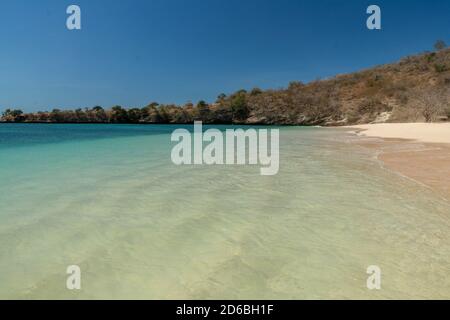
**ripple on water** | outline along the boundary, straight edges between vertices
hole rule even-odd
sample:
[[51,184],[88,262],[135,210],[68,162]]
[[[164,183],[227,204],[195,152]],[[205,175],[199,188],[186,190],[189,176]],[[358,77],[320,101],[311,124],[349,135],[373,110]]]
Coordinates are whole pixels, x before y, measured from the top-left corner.
[[[8,148],[0,149],[0,173],[4,178],[0,182],[0,298],[57,298],[61,299],[94,298],[156,299],[161,298],[251,299],[374,298],[450,298],[450,260],[449,205],[427,189],[383,169],[369,150],[364,150],[339,138],[340,131],[326,129],[282,128],[280,173],[273,177],[259,176],[259,167],[177,167],[170,163],[170,135],[164,134],[136,133],[101,139],[75,138],[57,142],[26,145],[16,149],[9,143]],[[77,263],[83,271],[83,291],[74,293],[64,289],[66,266]],[[373,264],[381,266],[383,273],[383,290],[376,292],[366,290],[366,268]]]

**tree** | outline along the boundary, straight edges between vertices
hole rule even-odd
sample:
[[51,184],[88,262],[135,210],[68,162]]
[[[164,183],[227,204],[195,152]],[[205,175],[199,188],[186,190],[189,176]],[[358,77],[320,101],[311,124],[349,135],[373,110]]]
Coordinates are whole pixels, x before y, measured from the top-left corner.
[[23,111],[19,109],[16,109],[11,111],[11,115],[15,118],[18,118],[23,115]]
[[159,103],[155,102],[153,102],[149,104],[145,107],[150,108],[155,108],[159,106]]
[[226,98],[227,97],[226,94],[222,93],[218,95],[217,100],[216,102],[218,103],[223,102]]
[[200,120],[204,122],[208,122],[210,121],[211,113],[208,104],[204,101],[202,100],[198,102],[196,110],[197,118],[196,116],[197,120]]
[[304,84],[302,82],[298,81],[293,81],[289,83],[288,90],[293,91],[299,90],[300,89],[304,87]]
[[134,123],[138,123],[140,121],[141,117],[141,110],[137,108],[133,108],[129,110],[128,111],[128,121]]
[[255,96],[263,93],[263,91],[259,88],[253,88],[250,93],[251,96]]
[[55,109],[52,110],[50,114],[50,120],[53,122],[63,122],[64,117],[60,109],[55,108]]
[[204,100],[200,100],[197,104],[197,108],[201,109],[207,107],[208,105]]
[[94,108],[93,106],[93,111],[97,112],[101,112],[105,110],[100,106],[95,106]]
[[111,117],[111,121],[117,123],[125,123],[129,120],[128,119],[127,111],[120,106],[115,106],[112,108]]
[[185,103],[183,107],[186,109],[192,109],[194,106],[192,102],[189,101]]
[[440,51],[446,48],[447,47],[446,43],[442,40],[437,40],[434,46],[434,48],[439,51]]
[[426,122],[432,122],[436,120],[444,111],[445,106],[446,102],[446,97],[444,92],[437,91],[433,92],[427,91],[423,91],[418,98],[421,109],[422,116],[423,116]]
[[170,123],[172,119],[171,120],[170,106],[168,105],[160,105],[158,109],[158,113],[160,121],[160,122],[165,123]]
[[21,122],[25,120],[25,118],[22,110],[18,109],[10,110],[12,109],[6,109],[2,114],[2,120],[8,122]]
[[233,97],[231,101],[231,108],[233,117],[233,121],[241,122],[242,121],[247,119],[249,111],[248,109],[246,95],[241,91]]
[[[86,110],[84,110],[80,108],[79,108],[75,110],[75,114],[74,119],[66,119],[66,122],[82,122],[80,123],[88,122],[88,113],[89,113],[88,109]],[[67,118],[69,118],[68,116]]]

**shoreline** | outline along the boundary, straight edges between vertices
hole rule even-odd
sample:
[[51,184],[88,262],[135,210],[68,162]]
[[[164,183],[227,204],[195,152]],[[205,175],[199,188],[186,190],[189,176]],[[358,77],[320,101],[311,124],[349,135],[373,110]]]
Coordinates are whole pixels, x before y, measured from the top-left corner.
[[378,154],[377,158],[381,161],[386,168],[427,187],[431,189],[447,200],[450,200],[450,159],[450,123],[400,123],[396,124],[374,124],[353,126],[345,127],[349,132],[354,134],[359,138],[354,142],[363,147],[376,150]]
[[428,143],[443,143],[450,144],[450,122],[446,122],[444,123],[393,123],[369,124],[350,126],[346,126],[345,129],[356,129],[357,135],[366,137],[377,138],[402,139]]

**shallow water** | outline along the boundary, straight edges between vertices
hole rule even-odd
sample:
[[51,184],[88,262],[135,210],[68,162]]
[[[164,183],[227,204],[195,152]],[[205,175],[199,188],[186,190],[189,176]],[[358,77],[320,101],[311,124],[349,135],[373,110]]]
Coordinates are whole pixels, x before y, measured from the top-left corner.
[[[450,204],[422,186],[383,169],[370,151],[348,143],[346,134],[339,130],[315,128],[282,128],[280,139],[280,173],[275,176],[260,176],[258,166],[174,166],[170,159],[170,134],[177,126],[65,125],[0,125],[0,298],[112,299],[299,299],[450,298]],[[79,264],[82,271],[82,291],[66,290],[66,267]],[[382,290],[369,291],[366,287],[366,267],[377,264],[382,270]]]

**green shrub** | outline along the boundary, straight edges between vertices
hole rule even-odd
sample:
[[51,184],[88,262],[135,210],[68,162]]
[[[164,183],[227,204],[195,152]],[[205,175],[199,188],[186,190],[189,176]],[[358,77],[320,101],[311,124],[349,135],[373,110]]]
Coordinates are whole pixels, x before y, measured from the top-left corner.
[[247,104],[247,102],[245,94],[239,93],[241,94],[238,94],[234,97],[233,98],[231,102],[231,108],[233,116],[233,120],[240,121],[245,120],[248,116],[249,112]]
[[436,55],[436,53],[434,52],[427,55],[427,62],[430,63],[435,59]]
[[444,64],[435,64],[434,67],[436,72],[440,73],[444,72],[448,70],[447,66]]
[[436,42],[434,46],[435,49],[439,51],[444,49],[448,46],[446,44],[443,40],[440,40],[436,41]]
[[250,93],[251,96],[255,96],[263,93],[263,91],[259,88],[253,88]]

